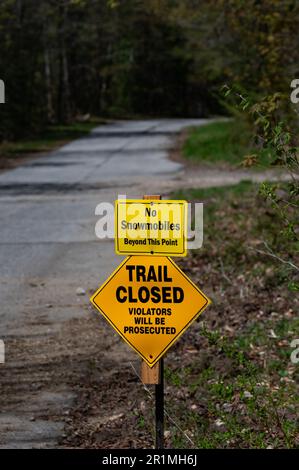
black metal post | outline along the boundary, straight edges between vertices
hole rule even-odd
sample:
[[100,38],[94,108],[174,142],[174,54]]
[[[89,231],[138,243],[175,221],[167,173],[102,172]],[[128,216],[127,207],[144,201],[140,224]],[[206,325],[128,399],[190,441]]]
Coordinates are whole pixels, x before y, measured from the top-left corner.
[[159,373],[159,383],[155,385],[155,389],[156,411],[155,409],[156,417],[156,449],[164,449],[164,363],[163,358],[158,362],[160,362]]

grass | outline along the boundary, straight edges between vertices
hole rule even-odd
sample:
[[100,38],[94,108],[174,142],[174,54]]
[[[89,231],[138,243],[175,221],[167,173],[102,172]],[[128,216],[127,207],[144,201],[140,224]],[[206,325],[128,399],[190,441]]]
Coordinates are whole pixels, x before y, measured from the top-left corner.
[[[288,288],[288,282],[299,277],[287,266],[270,257],[262,256],[255,251],[263,239],[275,241],[275,234],[279,232],[280,222],[271,208],[259,194],[259,186],[248,181],[243,181],[235,186],[183,190],[173,194],[173,198],[204,202],[204,244],[201,250],[192,252],[180,262],[182,268],[212,300],[212,304],[197,322],[191,326],[179,342],[172,348],[166,361],[166,381],[168,389],[168,412],[179,425],[179,429],[169,423],[171,434],[170,447],[183,448],[191,445],[181,429],[192,439],[195,448],[296,448],[299,444],[297,421],[298,401],[298,365],[291,363],[292,340],[299,337],[298,300]],[[295,253],[291,244],[278,237],[275,252],[286,258]]]
[[47,152],[57,148],[72,140],[82,137],[90,132],[95,127],[105,122],[100,119],[93,119],[85,122],[75,122],[65,125],[52,125],[45,129],[41,135],[31,139],[25,139],[14,142],[2,142],[0,145],[0,162],[2,168],[8,168],[15,165],[29,155],[37,153]]
[[[248,447],[255,448],[296,447],[296,430],[297,387],[294,382],[283,382],[290,378],[294,370],[289,359],[291,351],[289,345],[284,347],[278,346],[279,340],[273,341],[268,334],[269,329],[278,326],[272,322],[250,328],[232,340],[222,336],[220,332],[209,330],[203,327],[200,333],[207,341],[206,348],[214,358],[209,367],[199,370],[195,360],[188,368],[189,378],[185,373],[184,368],[172,372],[169,367],[166,371],[167,382],[176,386],[188,383],[186,392],[193,405],[189,411],[186,405],[177,404],[172,407],[172,415],[181,416],[180,427],[188,429],[197,448],[211,448]],[[284,338],[292,339],[292,331],[298,330],[299,320],[293,319],[287,322],[287,329],[284,333]],[[184,436],[173,428],[175,446],[184,448],[186,444]],[[254,360],[254,348],[259,352],[267,351],[266,366]],[[230,362],[230,371],[219,372],[218,368],[224,358]],[[172,375],[176,377],[172,382]]]
[[[215,164],[224,163],[234,166],[242,164],[244,158],[256,153],[256,149],[253,144],[250,129],[243,121],[229,120],[231,121],[223,121],[215,122],[199,127],[191,128],[187,138],[183,144],[182,153],[185,159],[194,164]],[[269,166],[269,160],[267,151],[259,151],[259,165],[265,166]]]

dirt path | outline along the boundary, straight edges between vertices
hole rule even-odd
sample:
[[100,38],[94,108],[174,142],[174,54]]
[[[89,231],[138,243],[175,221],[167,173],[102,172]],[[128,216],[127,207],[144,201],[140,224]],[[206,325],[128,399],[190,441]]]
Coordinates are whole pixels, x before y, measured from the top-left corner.
[[[198,188],[203,188],[234,185],[245,180],[260,183],[264,181],[290,181],[290,176],[278,170],[268,170],[260,172],[250,170],[215,168],[208,168],[205,166],[195,168],[193,167],[185,169],[178,174],[176,178],[163,182],[162,189],[163,193],[171,192],[179,189]],[[151,188],[155,188],[156,193],[161,187],[161,183],[153,181],[150,186]]]

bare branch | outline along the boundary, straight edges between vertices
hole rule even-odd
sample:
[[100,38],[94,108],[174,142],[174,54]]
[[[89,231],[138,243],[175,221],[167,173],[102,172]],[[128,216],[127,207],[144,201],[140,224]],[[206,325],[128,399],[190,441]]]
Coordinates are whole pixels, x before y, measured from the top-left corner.
[[254,247],[249,247],[249,249],[263,255],[269,256],[281,262],[281,263],[289,265],[292,268],[297,271],[299,271],[299,267],[295,265],[295,264],[288,260],[285,260],[280,257],[274,253],[273,252],[265,241],[263,241],[265,248],[266,246],[267,251],[265,251],[253,248]]
[[219,259],[221,270],[222,275],[227,282],[232,285],[233,285],[233,283],[230,278],[229,278],[225,272],[223,264],[222,259],[221,257],[217,258]]

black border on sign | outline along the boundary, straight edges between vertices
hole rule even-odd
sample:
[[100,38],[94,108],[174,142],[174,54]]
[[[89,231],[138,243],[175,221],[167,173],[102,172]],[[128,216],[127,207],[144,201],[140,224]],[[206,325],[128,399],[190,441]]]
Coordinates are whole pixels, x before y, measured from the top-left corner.
[[[183,234],[183,247],[184,247],[183,251],[177,252],[174,254],[168,253],[170,252],[157,251],[156,252],[154,248],[150,250],[144,251],[139,251],[135,253],[130,250],[126,251],[122,250],[122,252],[119,247],[118,226],[118,208],[119,204],[133,204],[133,202],[129,202],[117,201],[116,208],[116,232],[115,236],[117,245],[117,252],[121,254],[132,256],[140,254],[148,255],[150,256],[152,251],[155,255],[168,256],[178,256],[183,255],[186,251],[185,247],[186,243],[185,230],[182,230]],[[155,205],[157,203],[171,204],[163,200],[159,201],[160,200],[146,200],[134,203],[141,204],[150,204],[154,201]],[[183,219],[185,222],[185,201],[179,201],[175,203],[178,204],[183,205]]]
[[[180,272],[189,283],[194,288],[205,298],[206,302],[201,308],[189,321],[172,340],[161,352],[153,361],[149,361],[148,358],[143,355],[123,334],[117,327],[109,317],[103,310],[96,302],[95,299],[100,292],[104,289],[122,268],[131,259],[133,255],[127,257],[111,275],[107,280],[95,293],[90,299],[93,304],[103,315],[106,319],[119,334],[145,361],[150,367],[153,367],[157,361],[161,358],[172,345],[183,333],[189,326],[206,307],[211,301],[202,292],[186,275],[176,264],[170,257],[164,257],[171,262],[175,269]],[[139,256],[134,256],[137,258]]]

